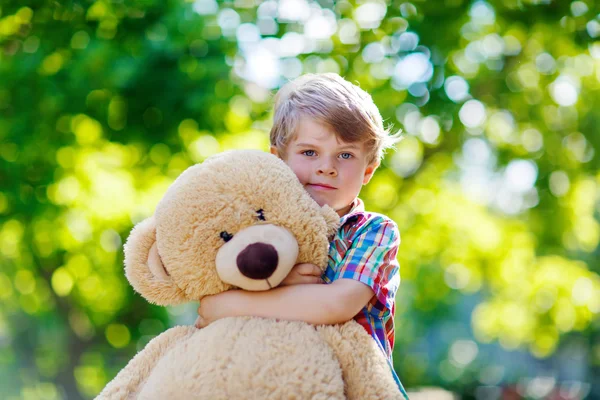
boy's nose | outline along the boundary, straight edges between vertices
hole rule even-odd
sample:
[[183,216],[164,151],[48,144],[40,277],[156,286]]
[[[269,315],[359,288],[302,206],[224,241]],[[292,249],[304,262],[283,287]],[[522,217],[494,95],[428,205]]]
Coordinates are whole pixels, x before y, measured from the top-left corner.
[[319,168],[318,168],[317,172],[319,175],[336,176],[337,176],[337,171],[333,166],[329,165],[324,165]]

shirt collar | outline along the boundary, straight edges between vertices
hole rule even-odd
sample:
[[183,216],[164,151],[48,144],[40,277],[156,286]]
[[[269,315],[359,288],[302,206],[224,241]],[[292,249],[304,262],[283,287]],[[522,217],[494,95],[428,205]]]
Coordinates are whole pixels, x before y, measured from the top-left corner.
[[352,204],[350,211],[345,215],[341,217],[340,218],[340,226],[344,225],[347,222],[357,215],[364,212],[365,210],[363,201],[359,198],[357,198],[359,197],[355,198]]

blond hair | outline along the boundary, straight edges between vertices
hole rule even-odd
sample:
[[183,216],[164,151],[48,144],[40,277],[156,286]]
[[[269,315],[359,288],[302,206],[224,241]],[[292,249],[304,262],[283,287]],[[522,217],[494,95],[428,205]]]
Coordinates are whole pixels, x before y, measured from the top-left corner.
[[290,141],[295,135],[301,117],[309,117],[330,127],[342,141],[350,143],[363,142],[367,150],[367,160],[369,164],[380,161],[386,149],[392,147],[400,138],[400,133],[390,136],[390,130],[384,128],[382,118],[378,109],[368,93],[334,73],[325,73],[321,74],[305,74],[284,85],[275,96],[274,119],[270,135],[271,144],[284,154]]

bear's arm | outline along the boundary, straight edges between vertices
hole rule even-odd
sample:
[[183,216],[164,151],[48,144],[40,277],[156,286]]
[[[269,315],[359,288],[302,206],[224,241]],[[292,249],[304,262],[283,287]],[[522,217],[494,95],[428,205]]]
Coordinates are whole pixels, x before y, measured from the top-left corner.
[[96,398],[96,400],[106,400],[135,398],[141,387],[157,363],[171,347],[182,339],[189,337],[197,331],[196,327],[186,326],[177,326],[164,332],[150,341],[117,375],[112,381],[108,383],[101,393]]
[[369,399],[404,399],[391,373],[387,360],[375,342],[361,325],[352,320],[342,325],[318,326],[317,331],[333,350],[340,364],[343,374],[343,379],[345,383],[345,393],[348,400]]

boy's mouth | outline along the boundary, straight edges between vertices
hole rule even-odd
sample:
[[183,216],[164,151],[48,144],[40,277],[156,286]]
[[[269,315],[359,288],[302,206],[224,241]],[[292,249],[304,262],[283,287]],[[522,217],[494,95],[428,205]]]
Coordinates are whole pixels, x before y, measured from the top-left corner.
[[326,184],[318,183],[311,183],[307,185],[309,186],[316,189],[334,190],[338,188],[336,188],[332,186]]

